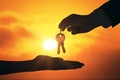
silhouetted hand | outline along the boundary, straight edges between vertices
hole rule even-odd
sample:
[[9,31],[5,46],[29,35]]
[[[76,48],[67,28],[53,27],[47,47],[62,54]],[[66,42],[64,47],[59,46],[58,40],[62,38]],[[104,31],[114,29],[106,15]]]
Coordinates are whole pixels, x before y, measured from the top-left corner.
[[63,32],[67,27],[67,30],[73,34],[81,33],[85,33],[90,31],[99,26],[103,26],[104,28],[108,28],[106,27],[110,26],[110,24],[109,20],[102,10],[98,9],[100,10],[97,10],[88,15],[80,15],[74,14],[70,15],[64,19],[63,19],[59,25],[59,27]]
[[35,58],[31,60],[21,61],[4,61],[0,60],[0,75],[13,73],[24,72],[34,71],[45,70],[62,70],[73,69],[82,68],[80,67],[84,66],[84,64],[77,61],[73,61],[65,60],[61,58],[57,57],[53,57],[40,55]]
[[29,68],[35,71],[36,70],[64,70],[71,69],[82,68],[80,67],[84,66],[84,64],[77,61],[71,61],[62,59],[64,58],[55,57],[45,56],[42,55],[38,56],[34,59],[31,61],[31,64]]

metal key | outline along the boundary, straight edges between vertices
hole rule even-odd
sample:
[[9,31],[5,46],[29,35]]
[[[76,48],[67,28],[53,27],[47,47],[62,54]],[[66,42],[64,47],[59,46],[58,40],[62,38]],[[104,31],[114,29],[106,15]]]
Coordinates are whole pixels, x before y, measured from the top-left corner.
[[56,40],[58,41],[58,46],[57,53],[60,54],[60,45],[62,47],[63,53],[65,53],[65,49],[64,45],[65,35],[64,34],[60,32],[60,34],[59,32],[56,36]]

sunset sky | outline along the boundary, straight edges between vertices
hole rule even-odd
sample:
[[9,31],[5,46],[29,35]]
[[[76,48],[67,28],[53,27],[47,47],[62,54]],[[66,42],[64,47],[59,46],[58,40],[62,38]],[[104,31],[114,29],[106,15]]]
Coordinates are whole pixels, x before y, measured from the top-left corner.
[[65,42],[66,54],[62,53],[59,56],[57,53],[57,48],[56,48],[52,50],[46,50],[43,45],[44,42],[49,39],[55,40],[55,37],[58,32],[59,34],[59,30],[58,26],[62,19],[73,13],[78,14],[85,15],[89,14],[94,10],[99,7],[106,2],[108,1],[106,0],[0,0],[0,60],[20,61],[25,60],[30,60],[34,58],[38,55],[47,55],[55,57],[61,57],[65,59],[66,60],[70,60],[83,62],[85,65],[84,67],[80,69],[72,70],[50,71],[52,70],[46,71],[27,72],[5,75],[0,75],[0,80],[9,80],[13,79],[30,80],[28,79],[33,80],[37,79],[41,80],[45,79],[50,80],[48,79],[63,80],[94,79],[111,79],[120,78],[120,68],[119,70],[120,64],[120,36],[119,38],[120,30],[120,24],[116,25],[113,29],[110,25],[110,27],[105,29],[101,26],[100,26],[92,31],[84,34],[71,35],[71,33],[67,32],[67,30],[66,29],[63,33],[65,34],[66,38]]

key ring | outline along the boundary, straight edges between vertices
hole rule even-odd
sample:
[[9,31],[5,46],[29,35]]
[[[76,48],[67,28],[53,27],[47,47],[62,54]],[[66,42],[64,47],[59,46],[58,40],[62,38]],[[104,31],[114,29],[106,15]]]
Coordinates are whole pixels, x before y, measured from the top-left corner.
[[65,40],[65,36],[63,33],[62,34],[60,29],[60,34],[59,32],[56,36],[56,40],[59,41],[64,41]]

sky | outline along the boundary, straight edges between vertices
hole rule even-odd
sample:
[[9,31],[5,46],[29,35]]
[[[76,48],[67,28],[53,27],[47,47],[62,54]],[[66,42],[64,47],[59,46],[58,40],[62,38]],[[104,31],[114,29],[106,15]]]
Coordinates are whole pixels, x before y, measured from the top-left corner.
[[87,15],[89,14],[99,7],[104,4],[108,0],[0,0],[0,60],[18,61],[35,59],[34,58],[38,55],[47,55],[55,57],[61,57],[65,59],[66,60],[71,60],[83,62],[86,65],[82,68],[73,70],[69,70],[51,71],[52,70],[44,71],[28,72],[11,74],[5,75],[0,75],[0,80],[12,80],[13,78],[17,80],[33,80],[37,79],[42,80],[52,80],[50,79],[57,80],[72,80],[89,79],[87,80],[94,79],[120,79],[120,68],[119,70],[120,65],[119,60],[120,62],[120,38],[118,34],[120,34],[120,24],[116,25],[113,29],[110,25],[110,27],[105,29],[101,26],[95,29],[90,32],[83,34],[71,35],[66,29],[63,33],[65,34],[66,38],[65,42],[66,54],[62,53],[59,55],[57,55],[56,48],[55,49],[50,51],[45,49],[44,50],[43,44],[45,40],[52,39],[54,40],[56,35],[59,31],[58,26],[61,20],[69,15],[74,13],[75,14]]

